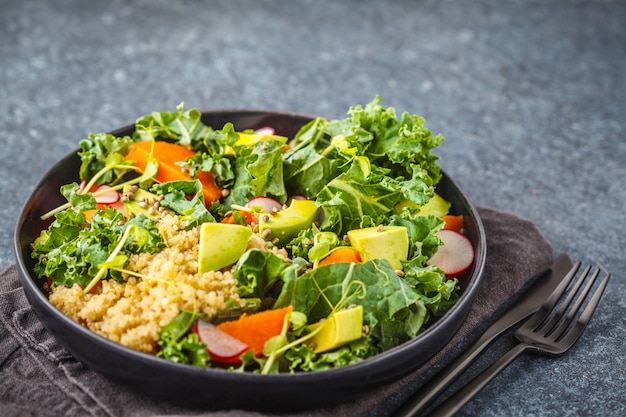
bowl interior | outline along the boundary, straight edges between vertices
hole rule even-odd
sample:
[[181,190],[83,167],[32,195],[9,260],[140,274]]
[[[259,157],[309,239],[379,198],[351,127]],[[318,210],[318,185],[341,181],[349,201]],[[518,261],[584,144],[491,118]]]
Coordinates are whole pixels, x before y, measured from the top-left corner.
[[[468,314],[482,274],[486,251],[485,236],[481,220],[472,204],[455,182],[444,173],[436,191],[452,203],[454,213],[463,215],[468,236],[475,248],[475,260],[470,270],[460,277],[461,298],[451,310],[427,328],[421,335],[395,348],[357,364],[333,370],[308,373],[269,375],[230,372],[217,369],[205,369],[174,363],[129,349],[99,336],[74,322],[50,304],[42,281],[33,272],[30,245],[42,229],[47,227],[50,221],[40,221],[40,215],[65,202],[58,189],[63,185],[78,180],[79,157],[73,152],[52,167],[36,187],[23,209],[16,227],[14,244],[22,283],[29,301],[42,323],[75,358],[106,377],[149,395],[176,402],[210,408],[225,408],[232,407],[276,411],[297,410],[328,405],[355,397],[408,373],[430,359],[458,330]],[[270,126],[279,134],[291,137],[313,117],[301,114],[248,110],[203,111],[203,123],[220,129],[226,122],[232,122],[237,130]],[[111,132],[117,135],[130,134],[134,127],[129,126]],[[339,388],[342,393],[341,399],[335,394]]]

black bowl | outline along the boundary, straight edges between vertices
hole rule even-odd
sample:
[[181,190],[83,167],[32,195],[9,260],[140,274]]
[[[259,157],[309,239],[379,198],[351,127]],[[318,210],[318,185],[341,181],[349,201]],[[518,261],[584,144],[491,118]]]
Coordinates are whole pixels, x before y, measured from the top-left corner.
[[[41,215],[65,202],[59,191],[61,185],[78,180],[80,158],[73,152],[53,166],[36,187],[24,207],[15,231],[14,243],[21,280],[28,299],[41,322],[74,357],[105,377],[157,398],[187,405],[217,409],[233,408],[257,410],[283,411],[316,408],[348,400],[402,376],[422,365],[446,344],[462,325],[474,300],[483,270],[486,251],[485,235],[481,221],[474,207],[452,179],[445,174],[437,187],[437,192],[452,203],[453,211],[464,216],[467,233],[475,249],[475,260],[470,270],[460,277],[461,297],[455,306],[415,339],[360,363],[333,370],[292,374],[266,375],[233,372],[217,369],[207,369],[175,363],[130,349],[102,337],[71,320],[51,304],[43,287],[44,282],[33,273],[30,245],[48,223],[40,220]],[[227,122],[232,122],[237,130],[273,126],[280,135],[292,137],[302,125],[311,120],[311,116],[291,113],[248,110],[204,111],[202,122],[219,129]],[[112,132],[117,135],[131,134],[134,127],[129,126]]]

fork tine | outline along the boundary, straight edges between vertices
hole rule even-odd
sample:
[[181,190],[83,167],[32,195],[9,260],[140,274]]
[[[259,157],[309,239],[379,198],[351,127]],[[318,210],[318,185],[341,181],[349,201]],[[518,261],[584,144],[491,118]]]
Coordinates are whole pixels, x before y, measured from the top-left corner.
[[526,322],[524,326],[534,329],[542,323],[548,317],[555,306],[566,290],[577,273],[581,265],[580,261],[574,264],[572,268],[541,306]]
[[592,297],[587,306],[579,317],[574,327],[566,334],[562,338],[559,342],[564,346],[568,347],[574,344],[582,334],[587,325],[590,321],[603,294],[610,278],[611,274],[607,272]]
[[[568,293],[566,298],[559,307],[557,311],[553,313],[549,313],[542,322],[533,329],[535,331],[542,331],[546,336],[555,332],[555,327],[564,315],[566,311],[569,307],[589,273],[591,267],[589,264],[583,271],[577,281],[573,284],[571,289]],[[570,314],[575,314],[585,297],[586,293],[588,293],[597,273],[594,275],[585,289],[584,295],[579,298],[577,305],[574,309],[570,310]],[[571,321],[571,317],[568,315],[566,322]]]
[[[573,307],[569,308],[569,305],[579,289],[582,283],[586,279],[586,274],[581,276],[575,287],[570,294],[567,301],[560,306],[559,311],[554,315],[555,321],[552,329],[548,328],[545,334],[546,336],[553,335],[553,340],[559,340],[559,339],[573,321],[573,319],[577,314],[595,282],[600,272],[598,268],[588,281],[585,287],[578,297]],[[563,317],[566,309],[570,308],[564,318],[560,323],[558,327],[556,327],[559,317]],[[589,273],[589,267],[585,269],[585,273]]]

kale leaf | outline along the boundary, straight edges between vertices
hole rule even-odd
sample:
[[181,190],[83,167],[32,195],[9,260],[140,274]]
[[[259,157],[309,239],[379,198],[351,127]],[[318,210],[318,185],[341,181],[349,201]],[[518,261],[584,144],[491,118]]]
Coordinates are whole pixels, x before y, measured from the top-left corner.
[[386,219],[395,213],[395,206],[400,202],[408,200],[419,206],[425,204],[434,194],[434,188],[441,178],[440,168],[437,164],[438,157],[430,153],[444,138],[440,135],[434,135],[424,125],[424,119],[404,112],[399,119],[392,107],[385,108],[380,105],[380,96],[376,97],[364,107],[359,105],[351,107],[345,119],[329,121],[315,119],[304,126],[290,143],[291,150],[286,153],[284,160],[285,183],[288,190],[313,198],[322,206],[325,217],[321,229],[334,232],[340,235],[351,229],[387,223]]
[[[37,260],[33,271],[40,277],[48,277],[54,286],[59,285],[71,286],[76,283],[86,288],[100,269],[100,265],[106,261],[119,243],[127,228],[139,228],[142,232],[130,233],[128,240],[124,243],[123,252],[127,254],[146,252],[155,253],[160,251],[165,247],[165,243],[154,222],[144,216],[139,216],[131,221],[125,222],[122,214],[117,210],[106,207],[98,210],[93,214],[90,222],[86,222],[84,211],[94,209],[96,205],[95,199],[89,194],[78,194],[78,183],[62,186],[61,191],[71,204],[71,207],[57,213],[55,219],[47,230],[43,230],[33,244],[32,257]],[[113,276],[119,280],[119,275]]]
[[[93,177],[109,164],[107,160],[112,155],[116,154],[123,155],[127,154],[134,141],[130,136],[118,137],[105,133],[99,133],[97,134],[90,134],[87,139],[81,140],[79,144],[81,149],[78,153],[81,159],[81,164],[79,172],[80,179],[87,181]],[[128,171],[126,170],[109,170],[98,179],[98,184],[110,184],[114,183]]]
[[170,139],[174,140],[184,146],[189,146],[194,147],[197,141],[202,142],[203,138],[213,129],[203,124],[201,117],[201,112],[196,109],[192,109],[185,111],[184,103],[180,103],[175,111],[153,112],[136,120],[135,125],[135,134],[137,140]]
[[189,331],[199,316],[192,312],[182,310],[173,320],[161,329],[158,344],[161,348],[157,355],[174,362],[192,364],[196,366],[200,366],[205,367],[210,365],[210,356],[204,343],[200,342],[196,333]]
[[208,209],[206,208],[202,191],[202,183],[198,180],[185,181],[184,179],[179,181],[173,181],[160,184],[154,184],[151,188],[152,191],[164,196],[160,203],[162,207],[170,209],[176,213],[181,219],[189,221],[187,230],[206,222],[215,222],[215,219]]
[[252,146],[246,145],[234,147],[236,157],[235,166],[235,181],[230,194],[224,203],[228,207],[234,204],[243,206],[252,198],[259,196],[270,196],[284,204],[287,199],[287,193],[283,179],[283,158],[284,144],[277,140],[269,140],[256,143]]
[[299,276],[289,285],[284,286],[281,298],[294,306],[294,310],[306,314],[310,322],[315,322],[325,318],[339,305],[360,304],[364,309],[364,323],[370,327],[373,345],[382,349],[405,341],[417,334],[425,317],[425,308],[420,296],[414,288],[396,274],[387,261],[381,259],[358,264],[337,263],[320,267]]

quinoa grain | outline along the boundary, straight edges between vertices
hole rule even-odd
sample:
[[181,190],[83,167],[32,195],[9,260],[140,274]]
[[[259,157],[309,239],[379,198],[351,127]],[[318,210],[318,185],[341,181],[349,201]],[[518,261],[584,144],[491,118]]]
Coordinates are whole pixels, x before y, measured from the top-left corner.
[[101,289],[94,293],[84,294],[80,286],[67,287],[59,286],[55,287],[49,297],[52,304],[78,323],[111,340],[136,350],[155,354],[158,350],[158,341],[161,328],[178,315],[180,310],[199,311],[211,317],[225,307],[226,301],[241,302],[237,293],[237,283],[231,271],[213,271],[200,274],[198,268],[199,229],[184,230],[185,224],[173,215],[165,215],[158,220],[159,228],[169,246],[158,254],[131,255],[126,268],[148,278],[137,278],[129,274],[123,284],[112,280],[103,280]]

